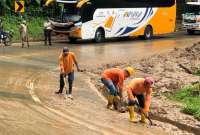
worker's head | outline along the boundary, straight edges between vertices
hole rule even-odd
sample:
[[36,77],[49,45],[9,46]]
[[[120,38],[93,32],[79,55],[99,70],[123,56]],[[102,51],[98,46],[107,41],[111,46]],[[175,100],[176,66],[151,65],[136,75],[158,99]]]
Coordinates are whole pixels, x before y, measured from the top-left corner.
[[152,88],[154,84],[154,81],[152,77],[146,77],[144,81],[144,86],[147,88]]
[[63,50],[63,55],[66,56],[67,56],[69,52],[69,48],[68,47],[64,47]]
[[135,73],[135,69],[131,67],[126,67],[125,72],[125,76],[126,78],[129,77]]

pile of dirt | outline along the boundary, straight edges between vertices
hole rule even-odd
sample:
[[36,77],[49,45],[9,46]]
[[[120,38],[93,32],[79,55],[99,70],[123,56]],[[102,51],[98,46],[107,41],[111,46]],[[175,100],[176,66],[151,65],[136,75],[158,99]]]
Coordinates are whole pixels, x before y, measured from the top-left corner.
[[[172,93],[180,89],[181,87],[192,84],[199,81],[199,77],[194,75],[195,72],[200,69],[200,42],[187,48],[183,49],[176,48],[171,52],[158,55],[154,55],[148,58],[140,59],[142,60],[137,60],[127,63],[115,63],[107,65],[104,65],[94,70],[90,70],[90,72],[95,74],[95,77],[91,78],[96,87],[99,89],[102,87],[99,79],[101,74],[104,69],[111,67],[119,67],[123,68],[127,66],[131,66],[137,69],[137,74],[133,77],[137,77],[152,76],[155,80],[155,85],[154,96],[152,100],[151,111],[152,115],[155,119],[163,122],[167,121],[170,124],[179,128],[181,130],[174,131],[174,134],[178,135],[182,135],[190,132],[193,134],[200,132],[200,122],[195,119],[191,116],[182,113],[181,110],[183,105],[171,101],[166,98],[162,93]],[[169,128],[165,127],[167,128],[162,128],[167,130]],[[130,79],[126,81],[128,82],[130,80]]]

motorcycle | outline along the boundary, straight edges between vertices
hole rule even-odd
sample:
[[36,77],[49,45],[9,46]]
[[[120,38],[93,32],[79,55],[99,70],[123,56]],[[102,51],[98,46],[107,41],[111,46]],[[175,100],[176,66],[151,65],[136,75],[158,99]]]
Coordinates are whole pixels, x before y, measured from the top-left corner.
[[0,42],[4,44],[6,46],[10,46],[12,43],[13,33],[12,29],[11,31],[0,31]]

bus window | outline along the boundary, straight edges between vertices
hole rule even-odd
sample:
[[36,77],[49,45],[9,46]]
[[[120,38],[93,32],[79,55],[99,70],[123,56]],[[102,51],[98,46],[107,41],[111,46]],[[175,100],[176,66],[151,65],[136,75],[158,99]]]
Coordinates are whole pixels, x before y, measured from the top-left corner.
[[174,5],[175,4],[175,0],[93,0],[95,4],[95,7],[98,8],[126,8],[141,7],[141,8],[144,7],[170,7]]
[[82,6],[80,12],[81,16],[81,20],[82,22],[86,22],[92,20],[93,19],[93,15],[95,10],[93,5],[91,4],[86,4]]
[[185,11],[185,13],[192,13],[190,14],[200,15],[200,5],[196,5],[186,4]]

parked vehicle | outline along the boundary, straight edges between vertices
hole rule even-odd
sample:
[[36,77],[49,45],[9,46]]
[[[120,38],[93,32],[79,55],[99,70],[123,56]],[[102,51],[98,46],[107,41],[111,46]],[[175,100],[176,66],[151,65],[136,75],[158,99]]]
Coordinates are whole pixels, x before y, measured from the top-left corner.
[[182,25],[183,23],[183,28],[187,30],[187,33],[191,35],[192,33],[193,35],[196,31],[200,31],[200,2],[187,2],[185,8],[185,13],[181,16],[183,16]]
[[6,46],[8,46],[12,44],[12,42],[13,32],[11,31],[0,31],[0,39],[1,43],[2,43]]
[[106,38],[119,37],[123,37],[142,36],[146,39],[151,39],[153,35],[157,35],[162,34],[171,33],[175,31],[176,14],[176,0],[165,0],[153,1],[141,0],[137,1],[131,0],[84,0],[80,1],[76,0],[56,0],[57,6],[61,7],[60,19],[52,19],[52,23],[53,31],[57,33],[63,33],[67,34],[70,41],[75,41],[79,39],[85,40],[92,39],[97,42],[103,42]]

